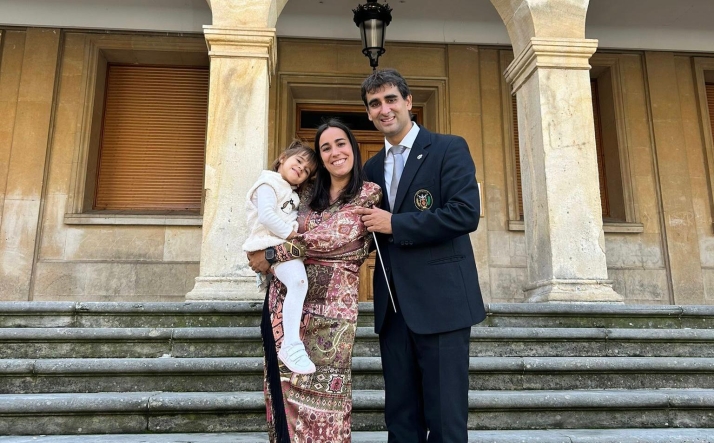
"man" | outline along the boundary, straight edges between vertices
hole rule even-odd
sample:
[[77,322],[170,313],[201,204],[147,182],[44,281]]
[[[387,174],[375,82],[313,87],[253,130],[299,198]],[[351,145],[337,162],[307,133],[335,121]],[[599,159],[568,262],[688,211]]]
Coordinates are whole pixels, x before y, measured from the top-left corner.
[[484,319],[485,315],[469,233],[478,228],[480,203],[474,164],[465,141],[462,137],[432,133],[411,121],[412,97],[405,79],[395,70],[374,71],[362,84],[361,93],[370,119],[385,136],[385,147],[364,165],[367,178],[381,186],[385,194],[380,208],[361,209],[362,219],[369,231],[376,232],[382,259],[374,273],[375,332],[379,334],[386,395],[385,416],[390,443],[439,442],[467,442],[469,345],[470,327]]

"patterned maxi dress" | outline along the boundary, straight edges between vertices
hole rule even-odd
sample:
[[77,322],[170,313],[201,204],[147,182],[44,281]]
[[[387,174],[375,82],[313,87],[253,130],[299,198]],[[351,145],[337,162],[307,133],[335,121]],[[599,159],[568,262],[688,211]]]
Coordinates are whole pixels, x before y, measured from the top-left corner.
[[[308,279],[308,292],[304,303],[300,334],[309,355],[317,369],[314,374],[302,375],[291,373],[277,358],[276,353],[282,343],[282,308],[286,289],[276,278],[271,283],[264,308],[262,331],[266,355],[265,391],[270,440],[274,443],[294,442],[305,443],[338,443],[351,441],[351,411],[352,407],[351,362],[358,310],[358,275],[360,266],[368,255],[371,236],[355,212],[355,208],[377,206],[381,197],[381,190],[376,184],[365,182],[359,195],[347,204],[335,204],[320,213],[311,210],[306,200],[309,190],[302,193],[298,219],[300,235],[292,241],[306,258],[305,262]],[[298,251],[281,245],[276,250],[279,260],[288,259]]]

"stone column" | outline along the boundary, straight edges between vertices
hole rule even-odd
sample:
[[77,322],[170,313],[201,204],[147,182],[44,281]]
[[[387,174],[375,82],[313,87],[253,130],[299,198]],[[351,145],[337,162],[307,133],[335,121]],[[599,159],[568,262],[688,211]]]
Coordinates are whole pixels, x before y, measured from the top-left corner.
[[529,302],[600,302],[621,303],[624,299],[612,289],[612,281],[608,279],[601,211],[589,71],[589,59],[597,47],[597,41],[583,38],[588,0],[492,0],[508,29],[517,56],[504,73],[518,99],[518,124],[527,254],[528,282],[524,290]]
[[[261,298],[255,285],[255,276],[248,266],[246,257],[241,248],[246,236],[245,212],[244,208],[246,193],[261,171],[266,167],[268,147],[268,93],[270,78],[275,69],[276,43],[275,29],[250,27],[226,28],[224,22],[216,26],[216,0],[211,0],[214,11],[214,26],[205,26],[204,30],[211,60],[208,123],[206,147],[205,189],[200,271],[193,289],[186,296],[187,300],[255,300]],[[238,2],[227,2],[234,7]]]
[[607,275],[598,176],[588,61],[598,45],[595,40],[539,38],[534,37],[526,48],[516,58],[506,71],[506,76],[518,98],[519,141],[521,148],[521,170],[523,187],[529,283],[525,289],[529,301],[598,301],[621,302],[622,298],[612,290],[612,284]]

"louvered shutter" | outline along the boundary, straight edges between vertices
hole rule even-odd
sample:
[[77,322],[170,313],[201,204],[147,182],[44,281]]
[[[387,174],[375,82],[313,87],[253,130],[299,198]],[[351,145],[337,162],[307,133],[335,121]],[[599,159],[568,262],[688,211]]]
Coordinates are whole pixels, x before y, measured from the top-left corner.
[[712,129],[712,139],[714,139],[714,83],[708,83],[705,85],[707,92],[707,106],[709,109],[709,123]]
[[205,68],[183,67],[161,67],[110,65],[108,70],[94,209],[102,210],[159,211],[179,211],[200,212],[201,206],[205,150],[206,123],[208,100],[209,70]]
[[598,88],[596,80],[591,80],[591,86],[593,110],[596,144],[597,160],[599,176],[599,180],[601,203],[602,217],[610,217],[609,203],[604,156],[601,114],[600,110]]
[[513,142],[515,158],[515,169],[516,181],[517,197],[518,213],[522,220],[524,212],[523,209],[522,184],[521,165],[520,159],[519,138],[517,114],[517,101],[516,96],[512,96],[513,134]]

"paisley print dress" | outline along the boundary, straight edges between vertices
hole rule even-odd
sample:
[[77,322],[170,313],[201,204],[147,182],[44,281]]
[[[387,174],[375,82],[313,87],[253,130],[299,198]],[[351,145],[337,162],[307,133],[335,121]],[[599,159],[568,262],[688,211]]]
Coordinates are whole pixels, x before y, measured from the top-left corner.
[[359,267],[368,255],[372,237],[354,210],[361,207],[379,206],[382,191],[376,184],[365,182],[359,195],[347,204],[335,204],[321,212],[313,212],[306,201],[310,190],[302,193],[298,218],[300,235],[291,241],[293,247],[281,246],[275,249],[279,260],[288,260],[299,253],[304,256],[308,280],[308,291],[304,304],[300,335],[308,353],[317,368],[315,373],[307,375],[294,374],[279,361],[275,354],[282,344],[282,308],[286,290],[282,283],[273,278],[266,299],[262,327],[266,356],[265,389],[269,433],[271,442],[328,443],[350,442],[352,398],[351,362],[358,310]]

